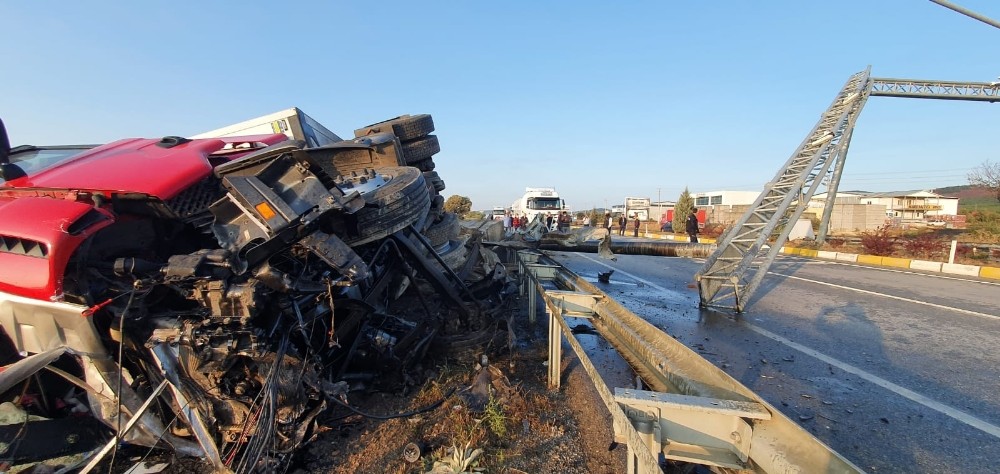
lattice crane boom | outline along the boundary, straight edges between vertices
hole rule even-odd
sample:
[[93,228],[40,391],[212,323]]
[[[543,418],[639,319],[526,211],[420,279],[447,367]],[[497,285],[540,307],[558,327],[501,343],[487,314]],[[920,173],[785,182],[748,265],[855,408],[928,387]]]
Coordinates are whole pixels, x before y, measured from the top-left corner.
[[[696,275],[699,287],[701,306],[731,307],[742,312],[790,233],[792,226],[783,224],[797,221],[824,179],[828,181],[826,201],[817,240],[822,243],[826,237],[835,200],[855,123],[869,96],[878,96],[995,102],[1000,99],[1000,83],[943,81],[883,78],[872,78],[870,68],[851,76],[817,124],[748,210],[720,240],[716,249]],[[767,243],[776,229],[780,229],[773,242]]]
[[791,226],[783,225],[776,241],[769,247],[765,247],[770,236],[781,225],[796,220],[804,212],[805,206],[846,146],[845,136],[849,137],[855,121],[867,97],[870,86],[870,68],[852,76],[810,133],[767,186],[750,208],[722,238],[718,243],[718,248],[708,259],[697,275],[700,294],[700,304],[704,306],[724,306],[729,300],[736,311],[742,311],[749,297],[757,287],[791,230]]
[[1000,99],[1000,83],[943,81],[883,78],[872,78],[871,96],[879,96],[913,98],[994,102]]

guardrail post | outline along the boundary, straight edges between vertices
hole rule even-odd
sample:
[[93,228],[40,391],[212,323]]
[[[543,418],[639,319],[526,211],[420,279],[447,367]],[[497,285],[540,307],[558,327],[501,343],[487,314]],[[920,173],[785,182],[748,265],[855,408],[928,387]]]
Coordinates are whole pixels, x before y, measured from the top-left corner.
[[525,294],[527,277],[526,273],[527,269],[524,263],[521,259],[519,253],[518,255],[517,261],[518,267],[519,296],[523,297]]
[[533,282],[529,282],[527,290],[529,296],[528,300],[529,310],[529,323],[533,326],[536,322],[538,291],[532,283]]
[[953,239],[951,243],[951,244],[948,263],[953,265],[957,247],[957,240]]
[[561,355],[561,349],[562,339],[560,326],[558,319],[561,315],[552,311],[546,304],[546,312],[549,316],[548,320],[549,326],[549,334],[548,338],[549,342],[548,367],[548,388],[552,390],[560,389]]

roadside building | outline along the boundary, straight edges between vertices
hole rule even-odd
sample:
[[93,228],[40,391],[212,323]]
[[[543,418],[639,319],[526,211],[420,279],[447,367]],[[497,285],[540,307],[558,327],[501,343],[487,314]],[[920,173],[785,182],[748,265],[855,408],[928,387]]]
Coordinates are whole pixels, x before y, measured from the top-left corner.
[[692,194],[696,207],[713,206],[749,206],[756,200],[760,193],[759,191],[711,191],[713,192],[695,193]]
[[705,221],[724,225],[736,222],[749,208],[760,195],[760,191],[733,191],[722,190],[706,192],[692,193],[695,205],[700,210],[706,211]]
[[[945,196],[926,190],[877,192],[859,191],[842,191],[837,193],[830,221],[830,230],[868,230],[876,228],[887,222],[898,224],[913,224],[933,222],[953,222],[958,213],[959,198]],[[827,193],[818,193],[809,203],[808,210],[821,217],[827,198]]]
[[926,190],[917,190],[913,191],[898,191],[892,192],[870,193],[863,195],[861,200],[868,204],[885,204],[887,216],[898,218],[905,222],[913,222],[926,220],[929,218],[949,215],[953,216],[958,214],[958,205],[959,199],[954,197],[948,197]]

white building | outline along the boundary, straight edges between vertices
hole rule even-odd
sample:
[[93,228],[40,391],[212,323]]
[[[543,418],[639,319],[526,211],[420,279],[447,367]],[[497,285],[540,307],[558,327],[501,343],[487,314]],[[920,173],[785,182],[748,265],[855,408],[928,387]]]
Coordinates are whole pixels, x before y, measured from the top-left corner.
[[759,191],[712,191],[714,192],[692,193],[696,207],[725,205],[729,206],[740,205],[750,205],[756,200],[760,193]]
[[[914,190],[910,191],[876,192],[854,191],[838,192],[836,196],[836,204],[859,204],[879,206],[883,206],[887,217],[897,218],[904,222],[911,222],[929,220],[934,220],[943,216],[954,216],[958,214],[959,198],[943,196],[928,190]],[[810,207],[822,208],[826,200],[826,192],[814,196]]]

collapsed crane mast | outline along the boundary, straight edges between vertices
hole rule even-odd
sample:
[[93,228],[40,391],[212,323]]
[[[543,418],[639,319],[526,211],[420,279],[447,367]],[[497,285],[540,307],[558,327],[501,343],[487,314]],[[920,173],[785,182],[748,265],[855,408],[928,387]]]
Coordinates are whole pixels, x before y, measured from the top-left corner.
[[852,134],[859,114],[870,96],[995,102],[1000,99],[1000,84],[994,83],[872,78],[869,68],[851,76],[812,130],[751,206],[718,242],[717,248],[696,275],[699,289],[701,306],[732,308],[739,312],[743,311],[793,228],[786,223],[797,221],[818,189],[825,184],[827,193],[817,241],[825,241]]

